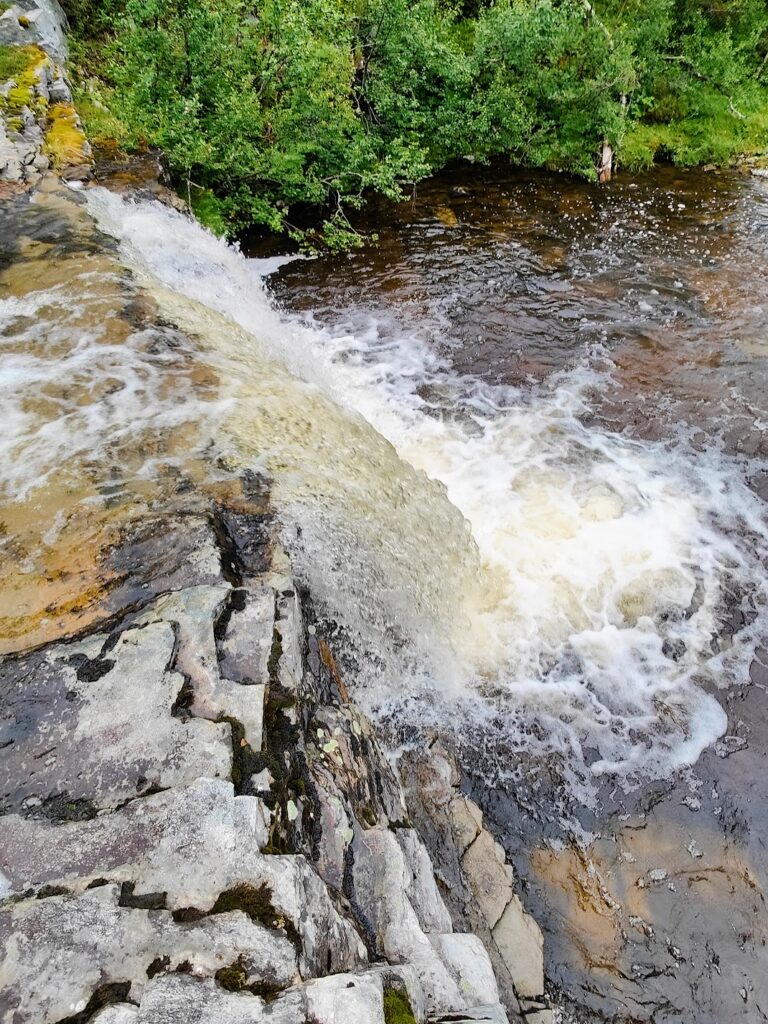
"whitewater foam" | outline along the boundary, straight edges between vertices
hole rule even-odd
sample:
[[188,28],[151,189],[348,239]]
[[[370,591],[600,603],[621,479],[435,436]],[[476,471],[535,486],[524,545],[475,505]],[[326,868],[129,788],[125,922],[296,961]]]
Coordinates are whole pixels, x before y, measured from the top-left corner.
[[[608,385],[605,371],[579,367],[527,392],[459,376],[430,346],[426,331],[394,329],[379,313],[355,321],[353,330],[304,323],[279,311],[260,280],[266,269],[178,214],[154,204],[131,204],[100,190],[90,190],[87,201],[102,227],[120,239],[123,257],[185,330],[196,329],[236,400],[225,430],[244,462],[257,463],[275,478],[275,495],[300,572],[328,614],[361,638],[362,649],[383,653],[360,670],[359,698],[376,712],[449,726],[458,719],[493,734],[511,762],[517,752],[558,752],[574,764],[574,779],[611,774],[630,783],[692,763],[727,727],[721,706],[707,690],[746,679],[757,627],[765,613],[768,532],[758,503],[729,462],[716,451],[695,453],[682,439],[672,445],[641,443],[586,425],[590,390]],[[737,606],[755,621],[732,638],[719,635],[725,609]]]

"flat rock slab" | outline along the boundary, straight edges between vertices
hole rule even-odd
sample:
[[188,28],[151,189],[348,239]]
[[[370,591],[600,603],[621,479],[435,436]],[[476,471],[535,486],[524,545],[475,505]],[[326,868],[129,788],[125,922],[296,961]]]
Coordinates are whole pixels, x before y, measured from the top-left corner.
[[267,843],[269,813],[259,798],[235,795],[232,783],[224,780],[202,779],[185,788],[135,799],[113,813],[83,821],[58,824],[13,814],[0,818],[0,866],[5,894],[38,891],[44,886],[63,887],[70,891],[82,891],[96,879],[132,884],[134,897],[149,893],[163,893],[169,908],[212,903],[223,886],[217,878],[217,866],[235,860],[246,849],[251,851],[250,857]]
[[55,645],[25,657],[7,659],[0,667],[0,763],[3,775],[0,809],[4,812],[38,809],[55,817],[87,816],[97,809],[110,808],[147,790],[184,785],[199,777],[229,777],[231,770],[230,726],[197,719],[182,721],[172,713],[185,679],[170,669],[176,646],[175,628],[168,622],[155,622],[114,635],[100,634],[79,643]]
[[[135,1024],[302,1024],[306,1019],[306,997],[302,989],[289,990],[269,1004],[250,992],[238,993],[225,991],[209,980],[199,980],[189,975],[177,974],[160,977],[149,983],[135,1017]],[[125,1024],[133,1024],[126,1019]],[[114,1024],[108,1021],[103,1024]]]
[[148,978],[154,971],[180,969],[209,977],[236,961],[246,974],[255,972],[263,983],[285,988],[297,975],[295,947],[283,933],[266,928],[239,911],[205,917],[190,923],[176,923],[170,912],[142,910],[120,906],[120,888],[109,884],[76,896],[59,896],[22,901],[0,909],[0,1016],[5,1020],[50,1024],[83,1010],[92,994],[101,986],[127,984],[131,1000],[139,1002]]

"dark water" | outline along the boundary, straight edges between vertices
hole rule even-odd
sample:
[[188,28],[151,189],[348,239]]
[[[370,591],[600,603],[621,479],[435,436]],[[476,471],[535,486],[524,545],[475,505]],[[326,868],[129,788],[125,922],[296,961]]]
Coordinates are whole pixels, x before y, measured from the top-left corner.
[[[379,244],[345,255],[287,264],[270,281],[279,303],[336,333],[367,331],[374,311],[380,339],[416,332],[454,373],[532,391],[579,367],[598,372],[582,420],[603,430],[702,455],[718,452],[761,499],[768,499],[768,190],[763,182],[736,174],[662,170],[601,188],[555,176],[464,166],[421,185],[412,201],[370,207],[359,227],[379,233]],[[606,783],[596,810],[565,794],[557,765],[515,752],[522,765],[517,784],[489,785],[476,737],[458,745],[470,789],[516,865],[526,902],[545,930],[548,982],[567,1019],[725,1024],[768,1020],[768,790],[763,782],[768,761],[768,652],[758,644],[754,660],[725,690],[712,689],[728,716],[727,734],[692,767],[628,793]],[[727,646],[758,614],[735,590],[720,613],[717,643]],[[732,531],[747,530],[734,505]]]
[[731,173],[664,170],[601,188],[560,176],[513,173],[504,168],[462,168],[420,185],[415,199],[395,206],[375,205],[360,227],[378,233],[379,243],[349,255],[287,265],[272,280],[274,292],[290,309],[308,311],[323,322],[355,324],[355,317],[380,306],[403,328],[416,322],[459,373],[472,373],[494,383],[524,384],[542,379],[602,349],[612,356],[615,392],[603,399],[597,412],[607,423],[642,437],[656,437],[685,423],[724,439],[728,451],[765,456],[768,443],[760,422],[767,405],[763,368],[768,349],[768,189],[762,181]]

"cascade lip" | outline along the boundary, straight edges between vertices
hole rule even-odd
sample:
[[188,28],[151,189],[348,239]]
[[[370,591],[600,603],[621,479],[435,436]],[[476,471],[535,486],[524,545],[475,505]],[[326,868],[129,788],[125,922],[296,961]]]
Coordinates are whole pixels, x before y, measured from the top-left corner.
[[[708,661],[727,679],[746,669],[755,635],[744,622],[733,652],[710,649],[712,625],[730,614],[720,606],[724,581],[759,595],[758,552],[767,539],[764,527],[756,550],[721,531],[735,510],[758,526],[757,506],[727,462],[710,452],[703,461],[682,441],[675,449],[615,435],[588,419],[596,385],[611,386],[604,369],[563,371],[532,397],[506,385],[499,389],[454,373],[448,358],[434,358],[427,340],[408,330],[378,334],[378,320],[352,334],[342,309],[342,330],[302,324],[277,309],[258,282],[258,266],[173,212],[89,192],[89,202],[104,226],[119,238],[125,260],[178,295],[173,316],[183,316],[183,296],[205,305],[223,319],[211,322],[221,377],[229,378],[227,336],[238,328],[237,358],[283,360],[321,388],[312,409],[326,435],[336,415],[326,396],[359,413],[392,442],[403,460],[446,485],[444,496],[467,520],[481,559],[469,575],[444,560],[452,602],[440,607],[418,589],[434,583],[434,558],[446,556],[446,543],[431,529],[437,546],[425,545],[425,510],[414,507],[384,548],[376,541],[389,530],[376,507],[382,489],[379,471],[355,484],[357,506],[346,505],[340,491],[360,473],[359,451],[339,440],[336,452],[349,460],[335,496],[324,486],[313,492],[314,508],[293,485],[318,467],[310,436],[282,436],[283,462],[293,460],[292,484],[276,475],[275,492],[285,523],[300,521],[303,538],[295,547],[299,563],[334,618],[383,642],[389,621],[420,650],[426,635],[427,676],[442,690],[440,649],[455,650],[463,675],[457,689],[483,699],[472,678],[496,674],[503,699],[494,705],[509,725],[511,745],[521,745],[534,722],[544,723],[550,747],[570,748],[584,783],[605,772],[628,783],[669,773],[697,758],[727,727],[718,703],[704,691]],[[417,569],[406,577],[418,604],[438,616],[421,625],[397,595],[396,581],[414,550],[412,537],[420,537]],[[238,363],[240,411],[259,403],[247,367]],[[448,555],[471,543],[466,523],[457,521]],[[238,427],[236,410],[229,425],[254,452],[264,440]],[[398,641],[388,649],[409,679],[413,670]],[[442,396],[439,404],[425,404],[417,395],[424,384],[434,385]],[[400,692],[418,695],[423,684],[418,673]],[[338,604],[351,575],[365,581]],[[522,722],[505,710],[505,701],[522,703]],[[379,445],[372,433],[359,434],[362,445]],[[373,677],[371,702],[382,696]],[[434,516],[437,492],[426,499]],[[379,523],[367,534],[360,522]]]

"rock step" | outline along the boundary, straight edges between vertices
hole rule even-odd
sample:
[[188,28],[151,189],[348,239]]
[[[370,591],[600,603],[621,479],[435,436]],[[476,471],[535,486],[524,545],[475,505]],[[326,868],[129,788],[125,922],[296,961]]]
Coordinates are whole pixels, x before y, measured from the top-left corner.
[[[21,1024],[162,1022],[312,1021],[327,1024],[388,1021],[386,1007],[395,999],[414,1021],[508,1021],[486,946],[476,935],[454,931],[427,849],[410,821],[400,784],[378,746],[371,724],[349,700],[328,645],[307,625],[286,556],[276,547],[267,568],[262,556],[217,570],[209,554],[193,563],[206,568],[196,585],[158,593],[107,631],[9,659],[0,664],[4,745],[0,751],[4,784],[0,825],[0,1021]],[[211,532],[202,549],[221,549],[214,524],[200,523],[198,533]],[[228,558],[238,549],[236,531],[254,527],[229,523]]]

